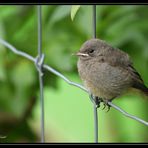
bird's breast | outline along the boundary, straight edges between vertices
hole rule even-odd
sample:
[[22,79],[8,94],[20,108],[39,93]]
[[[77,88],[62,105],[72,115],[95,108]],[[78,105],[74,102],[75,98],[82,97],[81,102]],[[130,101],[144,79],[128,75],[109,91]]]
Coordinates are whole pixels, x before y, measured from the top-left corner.
[[83,61],[79,60],[78,63],[78,71],[81,78],[83,82],[85,87],[93,94],[102,98],[111,99],[114,97],[118,96],[130,85],[129,76],[127,72],[122,69],[118,69],[117,67],[113,67],[111,66],[107,63],[103,63],[88,61]]

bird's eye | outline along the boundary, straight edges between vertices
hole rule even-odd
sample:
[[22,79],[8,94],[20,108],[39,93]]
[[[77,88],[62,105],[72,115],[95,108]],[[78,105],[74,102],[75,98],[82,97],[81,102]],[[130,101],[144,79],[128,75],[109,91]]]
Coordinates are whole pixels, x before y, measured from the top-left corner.
[[89,54],[92,54],[94,51],[94,49],[90,49],[92,50],[89,50]]

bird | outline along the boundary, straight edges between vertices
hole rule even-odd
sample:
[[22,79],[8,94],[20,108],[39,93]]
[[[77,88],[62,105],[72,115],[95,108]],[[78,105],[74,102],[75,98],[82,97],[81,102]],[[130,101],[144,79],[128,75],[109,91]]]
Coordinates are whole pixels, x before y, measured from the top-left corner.
[[77,67],[79,75],[84,85],[88,91],[91,96],[94,96],[95,100],[97,100],[97,103],[104,102],[104,105],[109,107],[107,108],[110,109],[110,105],[108,104],[109,100],[110,102],[116,98],[119,97],[129,90],[129,88],[133,88],[139,90],[145,94],[147,97],[148,95],[148,89],[144,83],[140,75],[134,67],[130,57],[127,53],[117,48],[112,46],[105,41],[97,38],[93,38],[84,42],[79,50],[76,54],[78,56]]

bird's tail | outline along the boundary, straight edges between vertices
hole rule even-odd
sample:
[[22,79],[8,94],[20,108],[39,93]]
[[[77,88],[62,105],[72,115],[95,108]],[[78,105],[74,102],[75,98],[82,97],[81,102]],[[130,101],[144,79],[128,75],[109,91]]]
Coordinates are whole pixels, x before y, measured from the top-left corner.
[[148,96],[148,88],[142,83],[135,83],[133,86],[133,88],[135,88],[141,91],[147,96]]

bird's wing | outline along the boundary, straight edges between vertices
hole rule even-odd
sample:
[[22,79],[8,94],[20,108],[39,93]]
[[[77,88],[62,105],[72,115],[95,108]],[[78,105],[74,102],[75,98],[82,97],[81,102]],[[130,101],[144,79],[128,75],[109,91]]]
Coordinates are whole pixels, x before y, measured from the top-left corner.
[[145,85],[140,75],[139,74],[132,65],[129,65],[128,69],[129,68],[130,69],[132,78],[133,78],[133,83],[132,87],[138,89],[142,91],[148,96],[148,89]]
[[131,77],[132,77],[134,81],[141,83],[144,83],[140,75],[133,66],[133,64],[129,64],[128,67],[129,73],[130,71]]
[[109,65],[113,66],[125,69],[126,70],[129,72],[134,83],[135,80],[135,82],[143,84],[143,81],[141,77],[134,67],[133,68],[133,64],[128,55],[128,54],[118,49],[112,48],[107,54],[109,55],[105,57],[110,57],[105,60],[109,63],[107,64],[111,64]]

